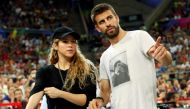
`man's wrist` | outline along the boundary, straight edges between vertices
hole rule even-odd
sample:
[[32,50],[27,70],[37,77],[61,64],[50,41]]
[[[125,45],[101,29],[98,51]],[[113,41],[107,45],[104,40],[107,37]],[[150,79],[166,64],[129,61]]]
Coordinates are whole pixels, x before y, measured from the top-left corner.
[[106,107],[104,101],[103,97],[96,97],[95,99],[101,100],[102,102],[102,107]]
[[104,101],[103,97],[97,97],[94,99],[98,99],[102,100],[103,103]]

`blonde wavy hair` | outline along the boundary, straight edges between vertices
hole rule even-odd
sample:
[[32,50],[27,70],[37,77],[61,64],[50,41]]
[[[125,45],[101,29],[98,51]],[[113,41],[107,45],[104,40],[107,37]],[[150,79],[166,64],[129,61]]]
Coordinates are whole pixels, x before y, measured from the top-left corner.
[[[95,84],[96,82],[97,70],[93,63],[89,60],[85,58],[85,57],[81,52],[78,45],[77,46],[77,47],[75,55],[74,55],[69,69],[67,73],[67,75],[65,79],[64,87],[66,90],[70,90],[75,83],[77,78],[79,81],[79,87],[82,88],[83,88],[88,85],[87,78],[88,77],[92,78],[91,79],[91,82]],[[51,64],[55,64],[57,63],[59,59],[58,55],[57,50],[56,50],[53,48],[54,44],[58,44],[59,40],[60,41],[59,39],[55,39],[53,42],[52,46],[50,50],[49,59],[49,63]]]

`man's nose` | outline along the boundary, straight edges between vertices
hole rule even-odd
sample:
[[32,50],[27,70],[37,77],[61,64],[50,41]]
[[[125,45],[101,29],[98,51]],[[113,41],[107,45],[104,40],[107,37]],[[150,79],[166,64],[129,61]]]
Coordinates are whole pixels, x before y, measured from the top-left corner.
[[107,27],[111,25],[111,23],[107,20],[106,19],[105,24]]

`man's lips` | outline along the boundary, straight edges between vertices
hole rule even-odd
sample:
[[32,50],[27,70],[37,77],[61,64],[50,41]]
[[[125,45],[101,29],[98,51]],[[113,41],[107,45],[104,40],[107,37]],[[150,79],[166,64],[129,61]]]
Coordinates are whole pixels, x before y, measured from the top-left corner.
[[109,27],[106,31],[109,32],[111,32],[115,29],[113,27]]

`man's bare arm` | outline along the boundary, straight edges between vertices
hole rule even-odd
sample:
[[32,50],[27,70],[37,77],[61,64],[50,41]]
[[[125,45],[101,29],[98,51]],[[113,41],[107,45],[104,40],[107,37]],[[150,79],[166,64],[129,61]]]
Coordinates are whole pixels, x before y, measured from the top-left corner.
[[99,82],[100,92],[100,96],[96,98],[91,101],[90,102],[88,108],[89,109],[102,109],[100,108],[107,105],[107,104],[110,100],[110,95],[111,91],[110,84],[108,79],[104,79],[106,80],[100,80]]

